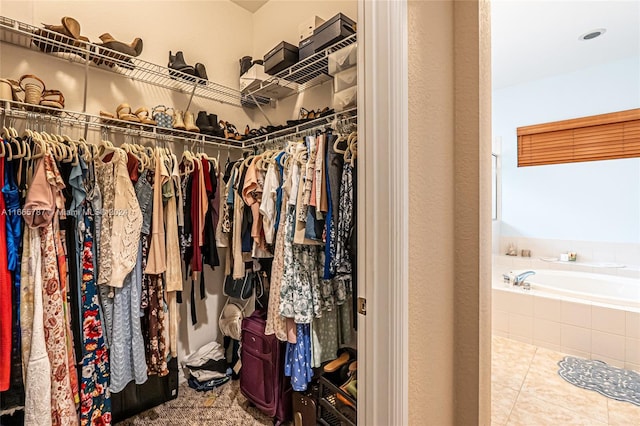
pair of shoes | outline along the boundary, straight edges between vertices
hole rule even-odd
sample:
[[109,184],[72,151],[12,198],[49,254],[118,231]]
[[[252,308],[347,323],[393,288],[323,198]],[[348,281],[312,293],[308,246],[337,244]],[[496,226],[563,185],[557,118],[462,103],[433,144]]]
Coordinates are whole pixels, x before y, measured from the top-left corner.
[[258,64],[262,65],[265,62],[262,60],[255,60],[255,62],[251,56],[245,56],[240,59],[239,58],[240,68],[240,76],[241,76],[247,72],[253,65]]
[[224,134],[224,138],[229,139],[231,139],[239,141],[244,139],[244,136],[239,133],[235,125],[232,124],[221,120],[219,123],[221,129],[223,129]]
[[[24,103],[32,105],[39,105],[59,109],[63,109],[65,105],[65,98],[61,91],[52,89],[47,90],[44,82],[37,76],[30,74],[26,74],[21,77],[17,84],[21,91],[24,92]],[[16,92],[12,84],[12,97],[15,97]]]
[[192,82],[197,80],[199,84],[206,84],[208,78],[205,66],[201,63],[197,63],[193,66],[186,64],[183,52],[179,50],[174,56],[170,50],[169,55],[169,61],[168,65],[170,76],[175,79],[177,78],[181,78]]
[[220,125],[217,115],[212,113],[208,115],[206,111],[199,111],[196,121],[196,125],[200,128],[201,133],[220,138],[225,137],[223,128]]
[[99,113],[102,118],[107,122],[116,118],[123,121],[127,121],[135,123],[139,123],[147,125],[157,125],[156,121],[150,118],[149,111],[146,107],[140,107],[133,112],[128,103],[121,103],[116,109],[116,115],[101,110]]
[[179,130],[183,130],[191,132],[199,133],[200,131],[199,127],[195,124],[194,119],[194,114],[188,111],[175,110],[173,128]]

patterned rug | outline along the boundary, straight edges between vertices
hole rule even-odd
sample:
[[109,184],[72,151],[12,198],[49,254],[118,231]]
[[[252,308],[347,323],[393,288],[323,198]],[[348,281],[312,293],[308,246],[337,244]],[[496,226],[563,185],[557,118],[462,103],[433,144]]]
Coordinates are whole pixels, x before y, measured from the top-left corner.
[[634,371],[627,370],[611,366],[602,361],[592,360],[587,360],[566,355],[564,359],[557,363],[560,367],[558,374],[569,383],[582,388],[595,391],[605,396],[616,400],[629,402],[640,406],[640,374]]
[[214,425],[218,426],[273,425],[273,420],[263,414],[254,407],[249,407],[248,402],[239,390],[239,381],[230,381],[219,388],[206,392],[198,392],[192,389],[185,383],[180,385],[178,398],[139,414],[117,424],[128,426],[136,425],[173,426],[187,426]]

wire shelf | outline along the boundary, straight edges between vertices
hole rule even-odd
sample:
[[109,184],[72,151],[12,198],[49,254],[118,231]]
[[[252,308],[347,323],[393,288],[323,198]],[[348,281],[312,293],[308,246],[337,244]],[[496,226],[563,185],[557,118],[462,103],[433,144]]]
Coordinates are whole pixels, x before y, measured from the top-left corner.
[[[202,144],[218,146],[229,148],[243,148],[243,142],[234,140],[215,137],[197,133],[159,127],[151,125],[92,115],[84,113],[12,101],[0,101],[0,113],[6,117],[30,120],[35,124],[39,123],[57,126],[65,125],[85,127],[85,133],[89,129],[107,130],[159,141],[175,140],[187,144]],[[7,125],[6,118],[2,126]]]
[[260,84],[258,88],[247,93],[247,97],[253,95],[258,96],[274,85],[293,88],[295,93],[299,93],[331,79],[328,73],[328,56],[332,53],[356,42],[358,34],[354,34],[334,44],[325,49],[310,56],[286,69],[279,72]]
[[175,70],[149,62],[92,43],[74,39],[57,32],[37,27],[2,16],[0,16],[0,41],[32,50],[40,51],[48,54],[77,64],[86,65],[115,73],[142,82],[175,91],[190,94],[194,96],[236,106],[245,106],[254,107],[258,104],[265,105],[270,103],[270,98],[257,95],[250,97],[243,94],[238,90],[228,87]]
[[357,108],[352,108],[343,111],[328,115],[324,117],[303,122],[295,126],[290,127],[264,135],[244,140],[244,148],[253,148],[262,145],[277,143],[279,139],[296,137],[300,134],[308,132],[312,132],[318,129],[323,128],[337,120],[350,123],[354,123],[357,119]]

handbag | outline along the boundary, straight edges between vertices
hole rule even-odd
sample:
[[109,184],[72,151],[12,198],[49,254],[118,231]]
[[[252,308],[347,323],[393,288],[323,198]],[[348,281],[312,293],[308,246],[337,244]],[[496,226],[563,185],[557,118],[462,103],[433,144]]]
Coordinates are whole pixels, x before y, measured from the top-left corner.
[[225,279],[223,291],[226,296],[245,300],[250,298],[253,293],[254,288],[258,289],[258,291],[262,291],[261,279],[258,272],[248,271],[243,278],[235,279],[229,274]]
[[223,335],[239,341],[241,337],[242,321],[244,318],[244,311],[249,302],[247,301],[244,306],[241,305],[235,302],[231,302],[229,298],[228,298],[221,311],[218,323],[220,330]]
[[[173,128],[173,108],[168,108],[163,105],[158,105],[152,108],[152,114],[153,120],[157,121],[157,127],[169,128]],[[168,113],[171,109],[172,113]]]

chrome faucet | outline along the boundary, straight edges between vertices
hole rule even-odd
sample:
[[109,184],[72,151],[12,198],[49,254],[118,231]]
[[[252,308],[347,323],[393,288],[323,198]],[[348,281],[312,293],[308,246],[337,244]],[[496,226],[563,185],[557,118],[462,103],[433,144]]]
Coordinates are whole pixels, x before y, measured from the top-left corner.
[[523,285],[525,281],[529,276],[534,275],[535,275],[535,271],[527,271],[517,275],[514,279],[514,281],[513,285],[515,286],[519,286]]

